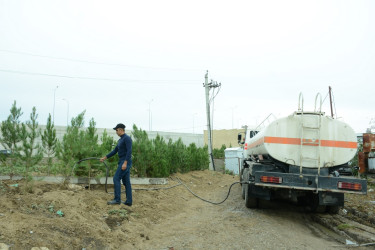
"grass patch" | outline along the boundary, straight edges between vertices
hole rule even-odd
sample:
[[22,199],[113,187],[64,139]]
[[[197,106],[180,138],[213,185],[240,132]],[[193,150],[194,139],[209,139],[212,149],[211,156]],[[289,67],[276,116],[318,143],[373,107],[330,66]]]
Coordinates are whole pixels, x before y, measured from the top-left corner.
[[225,174],[231,175],[234,176],[234,172],[231,170],[225,169]]
[[351,228],[353,228],[353,226],[349,224],[341,224],[336,227],[340,230],[343,230]]
[[115,209],[111,210],[107,213],[110,215],[117,215],[123,218],[127,218],[128,216],[128,211],[124,209],[120,209],[118,210]]

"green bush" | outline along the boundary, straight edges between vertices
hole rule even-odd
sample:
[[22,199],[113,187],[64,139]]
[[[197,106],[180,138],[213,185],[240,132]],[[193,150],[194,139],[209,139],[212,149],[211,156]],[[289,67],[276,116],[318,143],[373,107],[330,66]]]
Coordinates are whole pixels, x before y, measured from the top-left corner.
[[[106,172],[105,165],[97,160],[86,161],[76,164],[80,160],[91,157],[100,158],[112,151],[117,142],[105,130],[100,139],[97,134],[96,124],[93,118],[89,121],[89,125],[86,129],[84,125],[85,111],[71,119],[71,123],[67,128],[62,140],[57,140],[56,131],[49,115],[46,128],[42,133],[38,127],[36,111],[34,107],[27,124],[22,124],[19,119],[22,114],[21,109],[16,107],[15,101],[8,119],[2,122],[1,130],[2,134],[1,143],[5,148],[11,150],[12,154],[6,157],[1,155],[1,172],[12,174],[33,171],[61,174],[67,177],[71,175],[86,176],[104,176]],[[174,173],[208,169],[209,160],[207,147],[199,148],[193,143],[188,146],[184,145],[181,138],[174,142],[170,138],[169,142],[159,135],[154,139],[149,139],[147,133],[133,124],[132,136],[133,140],[132,157],[133,164],[132,175],[143,177],[166,177]],[[112,176],[117,169],[118,155],[106,160]],[[37,165],[42,157],[42,149],[47,155],[47,168]],[[39,136],[42,140],[42,146],[35,142]],[[52,164],[54,156],[58,161]],[[19,165],[20,169],[16,169]]]
[[223,144],[220,149],[213,149],[213,154],[214,158],[218,159],[222,159],[225,158],[225,152],[224,152],[226,148],[226,146],[227,145]]
[[[58,172],[68,176],[72,174],[79,176],[104,176],[106,172],[106,168],[105,165],[97,160],[90,160],[79,163],[81,164],[75,164],[80,160],[93,157],[99,158],[107,154],[113,149],[116,142],[112,137],[109,136],[105,130],[100,139],[101,143],[99,142],[99,138],[97,134],[96,123],[93,118],[89,121],[89,126],[84,130],[84,120],[85,110],[76,117],[71,120],[71,125],[67,127],[67,131],[62,140],[57,143],[57,158],[60,160],[58,166],[60,167]],[[109,167],[110,165],[117,164],[118,156],[116,155],[108,160]],[[110,167],[110,175],[113,175],[114,169]]]
[[142,177],[149,176],[150,174],[152,156],[151,151],[152,150],[150,141],[146,132],[140,129],[138,129],[136,125],[133,125],[132,138],[133,142],[132,147],[132,168],[133,174],[138,175],[136,176]]
[[208,169],[208,163],[209,163],[207,147],[201,148],[197,148],[194,142],[187,147],[183,144],[181,139],[180,139],[173,143],[170,139],[167,144],[163,137],[157,135],[155,139],[150,140],[146,132],[138,128],[134,124],[132,133],[133,141],[133,173],[140,177],[165,177],[177,172],[182,172],[182,173],[194,170],[201,170]]
[[21,108],[17,108],[15,100],[10,110],[10,114],[6,120],[1,122],[1,130],[2,136],[0,139],[2,146],[6,149],[10,150],[10,156],[1,156],[1,170],[0,172],[10,174],[11,176],[19,172],[17,168],[19,161],[19,155],[20,157],[18,143],[20,143],[22,139],[20,135],[22,126],[20,120],[22,114]]

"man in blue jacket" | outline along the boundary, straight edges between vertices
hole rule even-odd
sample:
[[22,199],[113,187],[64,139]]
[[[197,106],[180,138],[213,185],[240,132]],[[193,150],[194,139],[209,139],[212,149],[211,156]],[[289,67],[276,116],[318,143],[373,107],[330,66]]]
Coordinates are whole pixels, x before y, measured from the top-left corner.
[[128,206],[132,206],[132,192],[130,180],[130,171],[132,164],[131,153],[132,155],[132,141],[131,137],[125,134],[125,124],[119,123],[112,129],[116,130],[116,134],[120,137],[116,146],[113,151],[108,154],[100,159],[102,162],[118,153],[119,159],[118,166],[115,174],[113,178],[114,188],[115,189],[114,196],[114,200],[108,201],[107,204],[110,205],[121,204],[121,179],[126,189],[126,201],[123,203]]

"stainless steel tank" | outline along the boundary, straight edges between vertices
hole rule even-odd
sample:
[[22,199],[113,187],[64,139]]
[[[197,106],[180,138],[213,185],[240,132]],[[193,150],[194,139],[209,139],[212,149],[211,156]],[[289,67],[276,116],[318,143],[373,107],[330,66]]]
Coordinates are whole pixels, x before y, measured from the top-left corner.
[[277,160],[288,164],[310,168],[329,167],[343,164],[348,162],[355,156],[357,149],[357,139],[354,130],[347,124],[327,116],[320,112],[296,112],[289,116],[275,120],[255,136],[251,138],[248,132],[244,147],[244,154],[246,158],[252,155],[269,155]]

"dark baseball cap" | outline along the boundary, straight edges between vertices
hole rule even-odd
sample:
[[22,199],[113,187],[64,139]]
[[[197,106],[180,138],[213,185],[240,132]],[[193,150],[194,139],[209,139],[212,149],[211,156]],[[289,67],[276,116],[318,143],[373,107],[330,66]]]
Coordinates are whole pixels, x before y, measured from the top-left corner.
[[115,130],[119,128],[125,129],[126,126],[124,124],[120,123],[115,126],[117,127],[112,128]]

